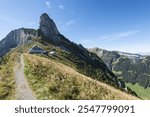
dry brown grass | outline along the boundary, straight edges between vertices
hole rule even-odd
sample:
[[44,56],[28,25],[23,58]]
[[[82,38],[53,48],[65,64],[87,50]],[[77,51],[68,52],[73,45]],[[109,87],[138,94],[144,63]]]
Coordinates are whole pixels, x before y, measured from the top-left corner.
[[26,66],[25,68],[25,72],[29,82],[36,94],[39,100],[40,99],[88,99],[95,100],[99,99],[112,100],[134,100],[138,99],[138,98],[121,91],[110,86],[104,83],[99,82],[77,72],[73,69],[67,66],[49,59],[43,58],[38,56],[26,54],[24,54]]
[[15,84],[14,75],[13,71],[14,65],[18,57],[18,53],[14,52],[15,53],[9,53],[4,56],[3,57],[1,61],[0,68],[0,100],[13,99],[15,99]]

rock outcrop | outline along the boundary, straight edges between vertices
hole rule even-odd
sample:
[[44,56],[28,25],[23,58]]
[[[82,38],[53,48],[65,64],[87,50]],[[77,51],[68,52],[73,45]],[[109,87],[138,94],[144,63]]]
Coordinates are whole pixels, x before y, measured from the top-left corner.
[[[9,52],[11,48],[17,47],[19,45],[26,44],[32,42],[32,38],[37,38],[38,36],[37,31],[35,29],[31,29],[21,28],[22,29],[17,29],[10,32],[5,38],[0,41],[0,57],[4,55],[5,53]],[[54,42],[58,44],[60,41],[60,34],[54,22],[48,15],[48,14],[45,13],[41,15],[40,20],[40,30],[44,36],[49,41]]]
[[59,40],[59,34],[60,34],[57,28],[55,23],[54,22],[48,15],[48,14],[45,13],[41,15],[40,20],[40,30],[44,35],[45,36],[46,36],[49,41],[58,42]]
[[85,49],[82,45],[79,44],[79,45],[71,41],[59,33],[59,32],[53,20],[45,13],[41,15],[40,20],[40,25],[38,30],[30,29],[24,29],[24,28],[12,31],[1,41],[0,42],[0,56],[1,56],[10,51],[10,49],[16,47],[20,45],[27,44],[33,41],[34,42],[32,39],[33,38],[39,39],[41,41],[40,39],[44,40],[45,43],[53,44],[53,45],[58,47],[68,52],[67,56],[66,54],[62,55],[65,56],[62,58],[66,58],[70,61],[76,65],[76,67],[81,73],[98,80],[101,81],[103,81],[109,84],[120,87],[120,88],[124,88],[124,86],[120,85],[120,81],[117,78],[107,67],[99,57],[95,54],[91,53]]
[[10,52],[10,49],[18,46],[18,45],[30,43],[32,41],[31,39],[37,36],[36,30],[32,29],[28,29],[22,28],[21,29],[17,29],[12,31],[1,41],[0,42],[0,56],[1,56],[8,52],[9,50]]

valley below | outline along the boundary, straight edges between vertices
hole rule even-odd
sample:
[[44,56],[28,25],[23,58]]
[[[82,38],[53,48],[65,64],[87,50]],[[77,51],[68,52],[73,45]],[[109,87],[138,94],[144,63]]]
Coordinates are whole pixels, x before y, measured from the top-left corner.
[[116,51],[108,51],[103,49],[97,48],[92,48],[88,50],[91,52],[93,52],[99,56],[113,73],[119,78],[123,80],[129,88],[130,88],[134,91],[143,99],[150,99],[150,92],[149,94],[150,86],[150,56],[146,55],[134,54],[122,52]]

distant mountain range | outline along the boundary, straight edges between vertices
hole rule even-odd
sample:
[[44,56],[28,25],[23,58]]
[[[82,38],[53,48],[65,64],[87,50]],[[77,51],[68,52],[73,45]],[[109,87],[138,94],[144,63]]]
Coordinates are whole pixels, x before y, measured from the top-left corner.
[[138,54],[145,56],[150,56],[150,52],[139,52]]
[[92,48],[88,50],[96,54],[103,60],[110,70],[112,70],[114,74],[115,74],[121,79],[125,82],[127,83],[131,83],[133,84],[137,83],[143,87],[145,88],[149,88],[150,86],[150,56],[142,55],[138,54],[134,54],[122,52],[116,51],[108,51],[103,49],[97,48]]

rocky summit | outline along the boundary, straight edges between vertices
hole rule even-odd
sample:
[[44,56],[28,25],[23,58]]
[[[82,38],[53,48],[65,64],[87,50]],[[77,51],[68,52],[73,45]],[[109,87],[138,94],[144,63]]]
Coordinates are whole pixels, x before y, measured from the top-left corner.
[[17,29],[12,31],[3,39],[2,40],[1,42],[0,40],[0,56],[1,56],[10,51],[10,49],[18,46],[24,44],[30,43],[32,40],[30,39],[37,37],[37,35],[36,30],[32,29],[19,28],[21,29]]
[[[10,97],[13,93],[16,88],[15,86],[19,87],[22,82],[21,78],[27,78],[36,95],[38,99],[118,99],[121,95],[120,99],[124,99],[121,92],[115,89],[120,89],[125,92],[136,95],[131,90],[126,87],[124,82],[115,75],[97,55],[91,52],[84,48],[81,44],[77,44],[72,42],[60,33],[59,32],[54,21],[48,16],[49,15],[45,13],[41,15],[39,29],[31,29],[23,28],[11,31],[0,43],[0,55],[3,57],[0,57],[0,75],[1,81],[3,85],[0,85],[1,92],[0,95],[0,99],[10,99]],[[16,98],[25,97],[24,93],[18,93],[18,94],[20,96]],[[30,98],[35,96],[28,93],[27,93]],[[115,97],[119,92],[119,97],[115,98]],[[84,74],[87,77],[83,78]],[[29,90],[24,91],[29,93]],[[17,69],[19,65],[21,68]],[[100,85],[101,81],[103,83]],[[33,56],[30,54],[34,54]],[[18,80],[20,81],[18,84]],[[18,90],[18,92],[22,91]],[[112,90],[112,94],[110,93]]]
[[[95,79],[98,79],[99,81],[103,81],[110,84],[121,88],[125,88],[125,87],[124,83],[120,80],[118,80],[116,76],[111,72],[103,62],[97,55],[92,53],[88,51],[80,44],[79,45],[73,42],[72,42],[61,34],[59,32],[54,21],[48,16],[49,15],[45,13],[40,16],[40,24],[39,29],[35,30],[36,29],[29,29],[23,28],[12,31],[1,41],[0,42],[0,54],[1,56],[8,52],[13,48],[17,47],[21,45],[26,45],[32,43],[34,44],[34,41],[38,42],[39,41],[45,44],[50,44],[54,46],[59,48],[64,51],[63,53],[63,56],[65,56],[65,61],[69,61],[74,64],[75,64],[76,68],[77,69],[82,73],[86,75]],[[64,53],[65,52],[67,52],[67,54]]]
[[[36,29],[29,29],[23,28],[12,31],[1,41],[0,42],[0,54],[1,56],[8,52],[13,48],[17,47],[21,45],[29,44],[30,43],[34,43],[33,39],[36,39],[38,42],[40,38],[42,40],[40,41],[45,41],[45,43],[49,43],[60,48],[60,49],[69,53],[68,57],[67,55],[68,60],[72,62],[77,65],[77,69],[79,69],[85,74],[99,80],[103,80],[108,83],[117,85],[117,86],[121,87],[123,86],[124,88],[124,85],[121,85],[120,82],[115,76],[106,66],[101,59],[100,60],[98,56],[89,52],[80,44],[79,45],[71,41],[59,33],[58,29],[57,29],[56,25],[52,19],[48,16],[49,15],[45,13],[40,16],[40,24],[39,29],[35,30]],[[100,71],[99,72],[99,73],[96,72]]]
[[42,34],[45,38],[43,39],[45,39],[52,42],[57,43],[59,43],[60,35],[60,34],[57,28],[55,23],[54,22],[48,15],[48,14],[45,13],[40,16],[40,25],[38,30],[32,29],[22,28],[11,31],[5,38],[0,41],[0,56],[1,56],[10,51],[11,48],[14,48],[20,45],[24,44],[31,43],[32,39],[34,38],[38,38],[38,35],[42,35],[39,33],[43,33]]
[[40,30],[44,35],[45,36],[49,39],[54,42],[58,42],[59,40],[59,34],[60,34],[57,28],[55,23],[54,22],[48,15],[48,14],[45,13],[41,15],[40,20]]

